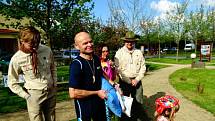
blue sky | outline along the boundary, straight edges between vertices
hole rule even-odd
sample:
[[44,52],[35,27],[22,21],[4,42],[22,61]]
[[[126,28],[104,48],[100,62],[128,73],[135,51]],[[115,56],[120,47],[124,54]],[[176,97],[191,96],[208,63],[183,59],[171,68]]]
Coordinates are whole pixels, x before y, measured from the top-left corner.
[[[180,3],[186,0],[145,0],[144,10],[145,10],[143,14],[155,17],[163,17],[166,11],[170,10],[172,8],[177,4],[182,4]],[[105,22],[106,22],[109,17],[110,19],[110,13],[108,5],[108,1],[110,2],[111,0],[92,0],[95,2],[95,7],[93,11],[94,15],[97,17],[102,19],[104,23]],[[188,8],[189,11],[194,11],[201,7],[200,6],[201,4],[205,6],[206,7],[210,7],[208,6],[215,8],[215,0],[187,0],[189,1]],[[125,1],[129,1],[127,0],[112,0],[113,1],[117,2],[118,1],[122,2]],[[140,0],[140,1],[144,1],[144,0]],[[125,9],[124,11],[126,11]]]

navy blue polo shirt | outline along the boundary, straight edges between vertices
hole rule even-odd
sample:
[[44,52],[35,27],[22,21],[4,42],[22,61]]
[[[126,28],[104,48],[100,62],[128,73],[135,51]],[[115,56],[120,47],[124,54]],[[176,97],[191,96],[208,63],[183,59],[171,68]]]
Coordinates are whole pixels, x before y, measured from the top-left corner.
[[[70,72],[69,87],[77,89],[80,89],[93,91],[100,90],[101,88],[101,82],[102,70],[100,61],[98,56],[94,55],[93,58],[93,60],[87,60],[79,56],[75,59],[77,59],[80,61],[74,60],[73,60],[70,66]],[[88,97],[80,99],[75,99],[75,104],[77,117],[80,117],[80,112],[79,105],[80,105],[81,111],[81,115],[88,116],[97,115],[102,113],[103,111],[105,114],[105,107],[104,100],[103,100],[97,95],[93,95]],[[93,73],[92,71],[94,67],[95,73],[95,83],[93,80]],[[81,67],[82,64],[82,69]],[[91,65],[91,70],[90,68]],[[80,63],[81,61],[81,65]],[[94,62],[94,66],[93,64]]]

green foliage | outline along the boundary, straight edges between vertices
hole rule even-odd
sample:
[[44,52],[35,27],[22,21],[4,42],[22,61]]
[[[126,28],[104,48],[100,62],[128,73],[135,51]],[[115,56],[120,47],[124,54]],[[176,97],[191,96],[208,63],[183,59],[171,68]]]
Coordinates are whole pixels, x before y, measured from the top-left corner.
[[112,50],[116,50],[122,45],[121,36],[124,36],[124,32],[122,30],[114,28],[115,27],[103,26],[99,25],[101,26],[97,27],[101,29],[96,33],[94,33],[92,37],[94,41],[94,43],[96,46],[97,49],[98,47],[99,49],[100,45],[105,44],[109,45],[109,49]]
[[[74,34],[83,29],[87,28],[87,24],[91,19],[91,11],[94,7],[94,3],[90,0],[65,0],[61,1],[57,0],[32,0],[28,1],[24,0],[7,0],[6,2],[1,0],[0,5],[0,14],[5,15],[7,19],[14,18],[20,20],[24,18],[24,17],[29,19],[31,25],[39,27],[45,32],[46,38],[48,42],[48,44],[54,48],[59,48],[63,46],[59,41],[63,42],[61,41],[68,42],[64,45],[67,47],[71,46],[72,41],[71,41],[74,36]],[[20,26],[20,22],[18,23],[12,23],[13,27],[17,28]],[[56,41],[56,43],[54,42],[52,41]]]
[[[183,96],[192,101],[201,107],[209,111],[213,114],[215,115],[215,102],[214,104],[215,97],[214,93],[215,91],[214,84],[215,86],[215,81],[214,76],[215,70],[205,69],[195,69],[186,68],[178,70],[177,71],[170,75],[169,79],[171,83],[177,91],[181,93]],[[199,93],[197,88],[199,84],[203,85],[204,89],[202,93]]]

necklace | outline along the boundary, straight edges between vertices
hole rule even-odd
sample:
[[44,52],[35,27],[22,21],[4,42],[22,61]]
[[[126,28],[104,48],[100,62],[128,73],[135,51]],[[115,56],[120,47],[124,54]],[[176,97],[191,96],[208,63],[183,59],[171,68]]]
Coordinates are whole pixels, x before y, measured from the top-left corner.
[[93,63],[93,64],[92,68],[90,64],[88,61],[89,60],[86,60],[88,64],[93,75],[93,83],[95,83],[95,70],[94,63],[94,59],[92,59]]

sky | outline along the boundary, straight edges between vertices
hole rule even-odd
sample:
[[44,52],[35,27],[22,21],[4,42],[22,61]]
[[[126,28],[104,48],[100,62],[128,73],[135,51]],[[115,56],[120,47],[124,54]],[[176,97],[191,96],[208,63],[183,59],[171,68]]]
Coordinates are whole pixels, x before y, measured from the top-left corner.
[[[165,18],[165,14],[167,10],[168,11],[178,4],[182,4],[181,3],[186,0],[145,0],[146,1],[144,7],[144,14],[148,16],[152,16],[150,17],[155,18],[161,17],[159,18]],[[110,4],[110,1],[115,1],[113,2],[122,1],[129,1],[127,0],[93,0],[95,3],[95,7],[93,11],[93,12],[97,19],[98,18],[102,19],[103,22],[106,22],[110,17],[110,11],[108,5],[109,2]],[[188,7],[188,11],[195,11],[200,8],[201,4],[205,6],[206,7],[210,7],[208,6],[215,8],[215,0],[188,0],[189,2]],[[124,12],[129,11],[124,9],[123,9]],[[139,0],[142,1],[144,1],[143,0]]]

